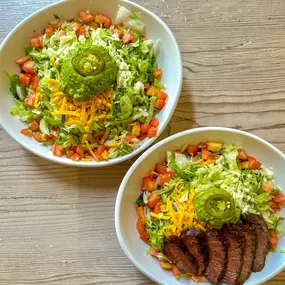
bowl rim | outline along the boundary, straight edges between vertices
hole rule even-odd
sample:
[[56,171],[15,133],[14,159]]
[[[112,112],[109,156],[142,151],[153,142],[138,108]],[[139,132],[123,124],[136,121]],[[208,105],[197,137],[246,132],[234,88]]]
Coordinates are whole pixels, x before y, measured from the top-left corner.
[[[174,113],[180,97],[182,87],[183,79],[183,68],[181,54],[179,46],[176,39],[173,34],[171,30],[163,20],[155,14],[147,9],[136,3],[132,2],[128,0],[121,0],[119,1],[124,2],[133,7],[140,10],[154,19],[162,26],[171,39],[173,43],[178,59],[178,65],[181,67],[177,69],[179,80],[177,88],[177,95],[175,99],[173,104],[170,106],[168,114],[165,120],[158,129],[157,135],[155,137],[148,139],[144,142],[136,149],[131,153],[121,157],[119,157],[105,161],[97,162],[93,160],[90,162],[75,162],[69,159],[59,157],[51,156],[53,155],[48,156],[44,155],[40,152],[35,151],[32,144],[17,139],[13,132],[1,122],[1,116],[0,119],[0,124],[9,136],[27,150],[40,157],[61,164],[69,166],[87,167],[91,167],[98,168],[112,165],[119,164],[126,161],[131,159],[142,152],[155,142],[165,129],[172,117]],[[70,2],[70,0],[61,0],[61,1],[54,3],[44,7],[33,13],[24,19],[13,28],[8,34],[3,41],[0,46],[0,55],[3,48],[13,35],[17,32],[18,28],[31,19],[35,16],[55,6]]]
[[[122,197],[124,193],[124,190],[129,179],[133,172],[139,164],[153,152],[157,149],[164,144],[177,139],[185,135],[193,133],[212,131],[221,131],[238,134],[244,135],[252,138],[269,147],[273,151],[277,153],[285,160],[285,154],[279,150],[279,149],[268,142],[266,140],[248,132],[231,128],[223,127],[200,127],[186,130],[172,135],[157,143],[151,147],[146,151],[134,162],[125,175],[120,185],[116,200],[115,207],[115,227],[117,238],[121,247],[123,251],[127,257],[135,266],[139,271],[155,282],[159,284],[164,284],[159,280],[158,280],[151,274],[139,263],[134,259],[125,244],[120,228],[120,212]],[[264,278],[254,285],[262,284],[275,276],[281,272],[285,267],[285,261],[284,264],[277,270],[268,275]]]

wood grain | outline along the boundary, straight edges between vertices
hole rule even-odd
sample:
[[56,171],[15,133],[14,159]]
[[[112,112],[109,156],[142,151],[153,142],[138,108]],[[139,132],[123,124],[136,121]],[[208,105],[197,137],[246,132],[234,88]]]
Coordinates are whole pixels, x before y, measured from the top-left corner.
[[[71,168],[55,164],[37,157],[26,151],[0,129],[0,284],[6,285],[31,284],[63,285],[112,284],[154,284],[136,270],[124,255],[120,248],[116,238],[114,226],[114,205],[118,187],[131,162],[116,166],[102,169],[89,169]],[[285,0],[238,0],[234,1],[222,0],[138,0],[134,2],[142,5],[160,16],[170,26],[178,41],[183,59],[184,75],[183,90],[176,112],[163,136],[193,127],[206,126],[226,126],[248,131],[264,138],[285,152],[285,79]],[[57,1],[51,0],[12,0],[6,1],[0,0],[0,39],[1,43],[11,29],[23,19],[38,9]],[[285,283],[285,271],[265,284],[280,285]]]

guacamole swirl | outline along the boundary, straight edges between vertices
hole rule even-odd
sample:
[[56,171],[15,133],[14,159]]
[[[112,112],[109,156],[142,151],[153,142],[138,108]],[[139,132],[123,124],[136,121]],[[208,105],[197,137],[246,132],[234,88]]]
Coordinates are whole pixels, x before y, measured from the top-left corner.
[[106,49],[101,46],[92,45],[89,41],[87,43],[81,44],[69,53],[63,60],[61,64],[60,71],[62,79],[61,84],[61,89],[66,93],[73,97],[76,100],[88,100],[97,94],[111,87],[116,80],[117,72],[117,65]]
[[226,223],[235,223],[239,218],[240,214],[240,210],[236,209],[235,202],[231,194],[224,190],[216,188],[212,188],[198,193],[196,197],[194,202],[197,215],[200,219],[206,222],[210,225],[215,228],[220,228]]

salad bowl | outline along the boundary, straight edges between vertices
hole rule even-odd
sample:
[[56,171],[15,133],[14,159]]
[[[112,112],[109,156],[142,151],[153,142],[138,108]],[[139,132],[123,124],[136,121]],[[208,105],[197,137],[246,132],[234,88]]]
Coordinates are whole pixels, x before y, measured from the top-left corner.
[[[173,277],[171,270],[162,269],[157,259],[153,255],[149,245],[142,240],[144,238],[138,234],[139,228],[136,229],[136,223],[139,215],[136,211],[135,203],[138,204],[138,198],[142,192],[141,188],[146,190],[143,178],[153,174],[154,165],[165,160],[166,152],[179,150],[185,145],[197,145],[201,142],[211,141],[222,142],[226,145],[233,144],[238,147],[242,147],[251,155],[261,161],[264,167],[273,170],[276,184],[281,189],[284,195],[285,183],[284,171],[285,165],[285,155],[279,150],[263,139],[249,133],[233,129],[218,127],[205,127],[184,131],[171,136],[153,146],[144,153],[141,156],[131,167],[125,176],[121,184],[116,201],[115,214],[115,223],[117,236],[120,244],[125,254],[136,267],[143,273],[158,284],[173,284],[177,285],[186,284],[197,284],[195,281],[183,275],[179,280]],[[285,268],[285,257],[284,253],[285,243],[285,239],[280,235],[277,248],[274,253],[270,252],[267,257],[264,268],[260,272],[252,273],[249,279],[243,284],[252,285],[261,284],[273,277]],[[279,216],[284,217],[285,213],[284,209],[281,209]],[[170,158],[168,155],[168,164]],[[211,284],[207,282],[202,284]]]
[[[146,9],[134,3],[124,0],[108,0],[104,1],[92,0],[71,0],[67,1],[61,1],[45,8],[35,13],[23,21],[14,28],[1,45],[0,54],[1,65],[0,86],[1,101],[0,112],[0,123],[5,131],[16,141],[28,150],[39,156],[50,160],[54,162],[69,165],[92,167],[101,167],[120,163],[129,159],[137,155],[150,146],[166,127],[176,107],[180,94],[182,83],[182,65],[180,53],[177,43],[172,33],[165,23],[158,17]],[[29,136],[26,136],[21,133],[27,126],[24,122],[20,121],[19,117],[11,115],[10,111],[15,105],[13,98],[9,91],[9,81],[5,73],[19,73],[19,66],[15,63],[15,59],[21,57],[25,51],[25,47],[31,38],[36,37],[43,31],[54,16],[61,19],[72,19],[81,11],[91,11],[103,13],[113,19],[115,18],[120,5],[141,16],[146,27],[146,34],[149,39],[160,42],[160,50],[157,57],[157,64],[163,71],[162,81],[165,87],[168,97],[165,107],[156,115],[159,121],[159,125],[155,136],[143,138],[140,145],[131,152],[112,158],[101,161],[97,161],[91,158],[75,161],[60,155],[53,155],[51,148],[39,143]]]

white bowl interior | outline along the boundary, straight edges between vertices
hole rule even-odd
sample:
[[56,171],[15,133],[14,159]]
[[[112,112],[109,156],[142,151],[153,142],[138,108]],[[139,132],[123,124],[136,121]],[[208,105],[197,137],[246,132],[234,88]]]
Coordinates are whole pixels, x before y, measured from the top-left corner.
[[[193,281],[183,278],[178,281],[173,277],[171,272],[161,269],[158,261],[146,253],[149,246],[140,240],[135,225],[137,217],[135,209],[134,202],[141,193],[140,189],[143,176],[147,175],[149,170],[153,168],[156,163],[163,161],[167,150],[173,150],[181,147],[185,144],[197,144],[201,141],[209,140],[220,141],[227,143],[233,143],[244,147],[249,154],[255,157],[267,167],[273,167],[275,174],[277,184],[285,191],[285,178],[284,174],[285,164],[285,156],[278,150],[265,141],[254,136],[243,132],[224,128],[202,128],[183,132],[168,138],[155,145],[142,155],[131,167],[125,177],[121,185],[118,195],[116,205],[115,218],[117,235],[120,243],[125,253],[138,269],[159,284],[197,284]],[[285,249],[285,240],[283,237],[279,242],[277,251],[274,255],[270,253],[264,269],[261,272],[252,274],[250,278],[245,284],[249,285],[260,284],[272,277],[284,268],[285,262],[285,254],[280,253],[280,249]],[[285,211],[283,208],[282,214],[284,217]]]
[[164,109],[160,112],[158,116],[160,123],[158,135],[160,135],[172,116],[178,101],[181,89],[182,81],[182,66],[180,52],[175,39],[167,26],[155,15],[137,4],[122,0],[69,0],[57,3],[46,8],[34,14],[18,25],[10,34],[6,39],[1,46],[0,53],[1,68],[0,75],[0,123],[10,136],[27,149],[40,156],[57,162],[71,165],[99,167],[118,163],[127,160],[141,152],[153,142],[156,138],[150,139],[145,139],[143,145],[131,154],[108,161],[100,162],[73,162],[72,160],[65,158],[54,157],[49,149],[41,145],[34,140],[20,134],[20,130],[26,127],[26,124],[20,121],[18,117],[10,115],[10,110],[14,105],[12,95],[9,94],[9,84],[8,79],[4,72],[19,73],[19,68],[15,62],[17,58],[24,55],[24,47],[28,43],[29,39],[42,33],[43,30],[52,19],[54,14],[63,19],[70,19],[75,17],[80,11],[89,9],[92,12],[100,12],[115,18],[118,9],[118,5],[123,5],[133,11],[141,12],[147,27],[147,37],[155,41],[161,39],[160,52],[158,58],[158,64],[163,70],[163,82],[166,86],[166,91],[169,95],[167,103]]

